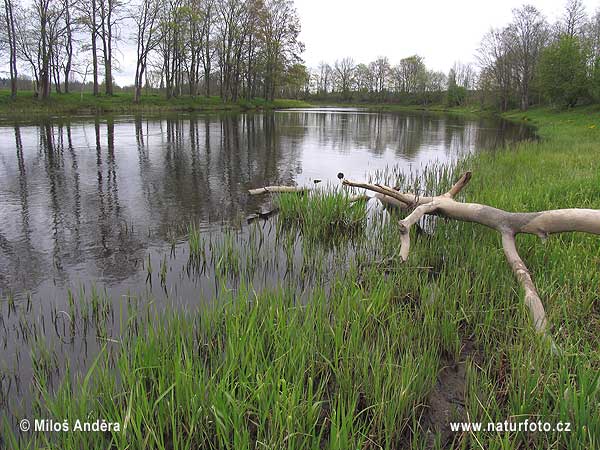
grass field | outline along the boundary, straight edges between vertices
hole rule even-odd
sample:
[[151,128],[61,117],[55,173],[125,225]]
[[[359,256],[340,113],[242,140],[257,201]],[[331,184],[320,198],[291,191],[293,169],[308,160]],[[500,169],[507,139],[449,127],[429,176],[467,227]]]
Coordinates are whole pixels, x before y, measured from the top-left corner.
[[[506,263],[497,233],[478,225],[437,220],[434,234],[415,237],[408,262],[401,266],[396,257],[399,247],[395,223],[378,214],[369,226],[358,208],[336,194],[280,198],[281,220],[291,223],[303,242],[306,272],[318,271],[323,235],[342,233],[348,244],[337,269],[321,275],[310,285],[309,302],[302,303],[285,283],[272,291],[256,293],[250,285],[223,294],[213,309],[154,315],[143,309],[99,355],[91,370],[74,383],[66,382],[55,396],[47,393],[43,364],[36,369],[37,416],[58,420],[99,419],[122,424],[119,432],[89,433],[25,433],[20,444],[5,422],[3,434],[7,448],[222,449],[266,448],[317,449],[477,448],[482,449],[591,449],[600,447],[600,249],[598,237],[576,234],[553,236],[544,244],[530,236],[518,238],[519,251],[532,273],[548,313],[552,334],[561,351],[556,354],[536,335],[522,301],[522,294]],[[589,108],[564,112],[545,110],[508,114],[510,119],[527,121],[537,126],[541,141],[519,143],[506,151],[484,152],[453,167],[432,167],[419,182],[423,192],[444,192],[465,168],[473,170],[473,179],[460,198],[518,212],[567,207],[600,208],[600,110]],[[450,432],[447,423],[452,418],[465,422],[532,422],[570,422],[570,432]],[[190,250],[201,256],[199,231],[190,227]],[[416,180],[397,179],[392,171],[378,180],[413,186]],[[43,361],[43,344],[35,344],[31,353],[34,360]],[[261,264],[260,246],[248,244],[256,263]],[[230,261],[235,256],[230,247],[222,249]]]
[[117,93],[112,96],[94,96],[89,93],[52,94],[50,98],[44,101],[34,98],[32,92],[20,91],[16,99],[11,99],[9,90],[0,91],[0,115],[46,114],[78,114],[111,113],[150,112],[175,111],[230,111],[299,107],[307,106],[307,103],[297,100],[278,99],[270,103],[262,99],[244,100],[234,103],[223,103],[219,97],[208,97],[200,96],[196,97],[184,96],[167,100],[164,95],[154,94],[143,95],[140,103],[133,103],[133,94],[127,93]]

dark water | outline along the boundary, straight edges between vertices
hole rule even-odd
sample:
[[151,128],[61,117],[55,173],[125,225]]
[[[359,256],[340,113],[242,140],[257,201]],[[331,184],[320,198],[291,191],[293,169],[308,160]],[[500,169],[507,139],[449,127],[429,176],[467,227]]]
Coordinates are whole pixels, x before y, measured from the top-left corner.
[[[248,196],[247,189],[271,184],[311,184],[316,179],[338,184],[337,172],[358,180],[394,166],[417,172],[424,164],[454,160],[461,155],[489,149],[532,136],[531,130],[499,120],[423,114],[382,114],[351,110],[312,110],[292,110],[261,114],[177,115],[158,118],[135,116],[58,119],[34,123],[0,123],[0,408],[9,402],[16,417],[25,405],[15,399],[26,398],[33,369],[28,352],[39,335],[43,335],[58,375],[66,359],[75,367],[85,367],[90,356],[117,331],[119,319],[108,306],[102,323],[90,319],[90,327],[74,324],[78,300],[93,297],[97,303],[114,305],[115,299],[194,306],[218,297],[220,289],[237,275],[260,287],[284,281],[301,252],[297,246],[284,250],[275,240],[271,223],[247,226],[245,217],[268,206],[269,198]],[[190,270],[187,226],[196,223],[207,251],[202,270]],[[260,233],[266,237],[260,264],[251,258]],[[229,269],[231,252],[244,256],[241,267]],[[326,266],[340,256],[333,253],[322,254]]]

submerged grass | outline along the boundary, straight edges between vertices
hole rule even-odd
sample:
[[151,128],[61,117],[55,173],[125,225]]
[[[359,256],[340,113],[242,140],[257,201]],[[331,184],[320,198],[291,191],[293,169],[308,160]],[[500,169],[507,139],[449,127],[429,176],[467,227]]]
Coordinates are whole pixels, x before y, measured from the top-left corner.
[[[382,216],[362,228],[363,235],[337,270],[331,270],[327,291],[318,283],[310,288],[309,301],[302,304],[295,289],[285,285],[257,293],[251,285],[222,290],[215,308],[158,314],[129,312],[147,326],[125,326],[106,343],[88,373],[63,383],[55,394],[49,392],[47,373],[55,357],[42,341],[32,346],[32,357],[40,360],[35,369],[35,417],[69,421],[102,419],[121,424],[119,432],[89,433],[16,433],[6,417],[3,421],[2,444],[7,448],[224,449],[250,448],[329,449],[468,448],[495,449],[522,448],[589,449],[600,447],[600,299],[600,255],[597,237],[573,234],[552,237],[545,245],[528,236],[518,239],[519,250],[532,272],[544,302],[560,353],[553,354],[546,343],[536,336],[495,232],[474,224],[433,220],[434,234],[414,235],[409,262],[400,266],[396,257],[399,247],[395,223]],[[512,116],[538,124],[541,142],[524,142],[502,152],[482,153],[454,167],[431,168],[426,176],[417,181],[381,173],[381,180],[423,192],[444,190],[466,166],[474,171],[473,179],[460,197],[513,211],[574,207],[600,208],[599,111],[590,109],[560,113],[543,110]],[[349,234],[348,226],[363,220],[364,205],[351,206],[341,193],[279,197],[280,221],[293,223],[308,237]],[[448,414],[461,421],[492,422],[571,422],[571,432],[480,432],[448,433],[448,424],[434,421],[434,392],[455,400]],[[243,256],[234,249],[232,234],[211,245],[210,259],[227,265]],[[262,239],[253,228],[245,262],[261,264]],[[439,377],[445,367],[464,367],[464,378],[453,387]],[[325,251],[308,245],[303,256],[307,271],[318,265]],[[200,255],[204,247],[197,229],[189,228],[190,255]]]

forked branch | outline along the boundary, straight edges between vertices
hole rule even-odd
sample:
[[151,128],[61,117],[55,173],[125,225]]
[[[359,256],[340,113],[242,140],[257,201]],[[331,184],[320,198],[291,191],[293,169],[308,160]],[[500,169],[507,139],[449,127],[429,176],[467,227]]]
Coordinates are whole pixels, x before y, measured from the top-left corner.
[[383,185],[355,182],[344,179],[343,184],[347,186],[363,188],[380,194],[379,198],[391,199],[395,205],[405,209],[415,208],[406,218],[400,221],[401,258],[404,262],[408,257],[410,245],[410,227],[419,221],[426,214],[437,215],[452,219],[484,225],[501,233],[504,253],[509,264],[525,292],[525,304],[530,310],[535,328],[538,332],[547,333],[547,320],[543,305],[529,271],[520,257],[516,248],[515,237],[518,233],[534,234],[544,239],[550,234],[575,231],[600,234],[600,210],[586,209],[563,209],[526,213],[509,212],[483,204],[459,202],[453,199],[471,180],[471,172],[465,172],[448,192],[435,197],[421,197],[412,193],[403,193]]

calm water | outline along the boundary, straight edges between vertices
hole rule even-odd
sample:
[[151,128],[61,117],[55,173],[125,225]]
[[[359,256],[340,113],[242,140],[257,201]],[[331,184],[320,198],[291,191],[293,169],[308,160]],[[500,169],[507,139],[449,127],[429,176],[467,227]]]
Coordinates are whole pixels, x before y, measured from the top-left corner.
[[[57,379],[66,359],[75,367],[84,367],[101,344],[117,331],[119,319],[108,313],[101,328],[72,326],[68,298],[98,297],[110,303],[123,298],[166,305],[197,305],[215,298],[229,274],[217,274],[223,265],[215,259],[229,248],[247,248],[259,228],[246,225],[245,217],[269,206],[269,197],[249,197],[247,189],[275,184],[312,184],[315,179],[338,184],[337,172],[358,180],[395,165],[412,172],[433,161],[449,161],[467,153],[485,150],[532,136],[530,130],[498,120],[422,114],[383,114],[344,109],[291,110],[261,114],[179,115],[157,118],[130,116],[60,119],[39,123],[0,123],[0,340],[0,410],[7,401],[16,416],[27,405],[28,391],[32,370],[29,354],[33,336],[44,335],[57,363]],[[285,255],[273,236],[271,222],[261,223],[260,232],[268,236],[260,269],[248,258],[240,270],[255,286],[271,285],[289,277],[289,265],[302,256],[299,247]],[[206,264],[200,270],[190,270],[187,229],[191,222],[197,223],[207,248]],[[338,256],[333,251],[322,256],[333,265]]]

